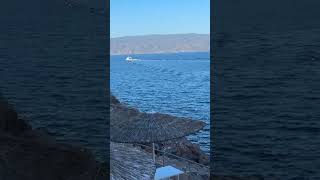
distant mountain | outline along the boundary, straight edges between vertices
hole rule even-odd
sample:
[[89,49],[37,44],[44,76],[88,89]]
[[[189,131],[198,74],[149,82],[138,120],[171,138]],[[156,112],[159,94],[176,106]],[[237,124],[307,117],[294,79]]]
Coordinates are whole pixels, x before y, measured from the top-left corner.
[[210,38],[209,34],[172,34],[168,35],[155,35],[133,36],[121,37],[115,38],[111,38],[110,51],[111,55],[134,54],[142,54],[161,53],[165,53],[188,52],[205,52],[209,51],[210,47]]

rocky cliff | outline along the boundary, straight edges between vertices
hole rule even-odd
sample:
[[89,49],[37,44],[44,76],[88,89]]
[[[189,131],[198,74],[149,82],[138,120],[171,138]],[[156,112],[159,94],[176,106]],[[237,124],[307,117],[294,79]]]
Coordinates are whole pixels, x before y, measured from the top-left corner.
[[14,109],[2,98],[0,96],[0,179],[3,180],[56,180],[105,180],[107,176],[105,173],[107,169],[102,164],[96,161],[94,156],[86,149],[65,144],[57,143],[53,138],[46,135],[45,133],[35,130],[23,120],[18,118],[18,116]]

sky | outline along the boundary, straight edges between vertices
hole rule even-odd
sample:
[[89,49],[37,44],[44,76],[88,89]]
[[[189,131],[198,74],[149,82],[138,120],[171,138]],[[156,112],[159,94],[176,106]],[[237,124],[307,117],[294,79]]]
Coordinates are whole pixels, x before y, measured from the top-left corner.
[[210,34],[210,0],[110,0],[110,34],[111,38],[116,37],[129,36],[153,34],[174,34],[189,33]]

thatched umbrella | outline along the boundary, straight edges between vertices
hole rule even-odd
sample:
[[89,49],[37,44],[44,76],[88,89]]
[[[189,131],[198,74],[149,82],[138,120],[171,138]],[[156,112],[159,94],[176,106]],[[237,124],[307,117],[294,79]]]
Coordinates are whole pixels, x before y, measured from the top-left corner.
[[150,143],[166,141],[174,139],[181,138],[194,133],[200,130],[204,127],[205,123],[201,121],[198,121],[185,118],[181,118],[159,113],[147,114],[149,113],[142,113],[136,116],[123,119],[122,115],[117,115],[111,114],[111,124],[110,128],[111,132],[110,135],[111,141],[125,143]]
[[113,143],[111,142],[110,146],[110,150],[111,170],[110,168],[111,174],[111,180],[140,180],[153,179],[156,168],[151,157],[145,152],[138,148],[131,145],[118,143]]
[[174,139],[181,138],[194,133],[202,129],[205,125],[205,123],[201,121],[192,120],[187,118],[182,118],[164,114],[158,113],[147,113],[139,112],[137,109],[131,108],[123,104],[122,104],[113,97],[111,100],[111,108],[110,137],[111,141],[125,143],[153,143],[153,156],[155,160],[154,147],[154,143],[159,142],[166,141]]

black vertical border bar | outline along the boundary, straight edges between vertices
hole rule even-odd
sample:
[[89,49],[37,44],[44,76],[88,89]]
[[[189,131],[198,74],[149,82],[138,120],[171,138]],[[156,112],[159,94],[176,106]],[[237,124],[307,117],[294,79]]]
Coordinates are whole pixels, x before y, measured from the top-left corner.
[[210,0],[210,174],[211,180],[213,177],[213,173],[214,151],[214,147],[213,142],[214,144],[213,137],[214,136],[213,129],[214,129],[213,122],[213,98],[214,94],[213,91],[214,85],[213,87],[214,78],[213,74],[214,70],[213,71],[214,66],[213,53],[214,55],[213,42],[213,19],[213,1],[215,0]]
[[105,0],[106,2],[106,19],[104,23],[106,24],[106,42],[107,46],[106,53],[107,51],[106,64],[106,89],[107,97],[106,101],[108,110],[107,108],[106,129],[106,136],[107,154],[106,164],[107,176],[109,180],[110,174],[110,0]]
[[214,3],[217,0],[210,0],[210,179],[213,179],[214,165],[214,153],[215,155],[214,146],[214,133],[214,98],[214,89],[215,75],[214,77],[215,69],[214,70],[215,66],[216,59],[214,59],[215,49],[217,48],[214,48],[214,22],[215,20],[214,15],[215,11],[214,6],[215,8]]

